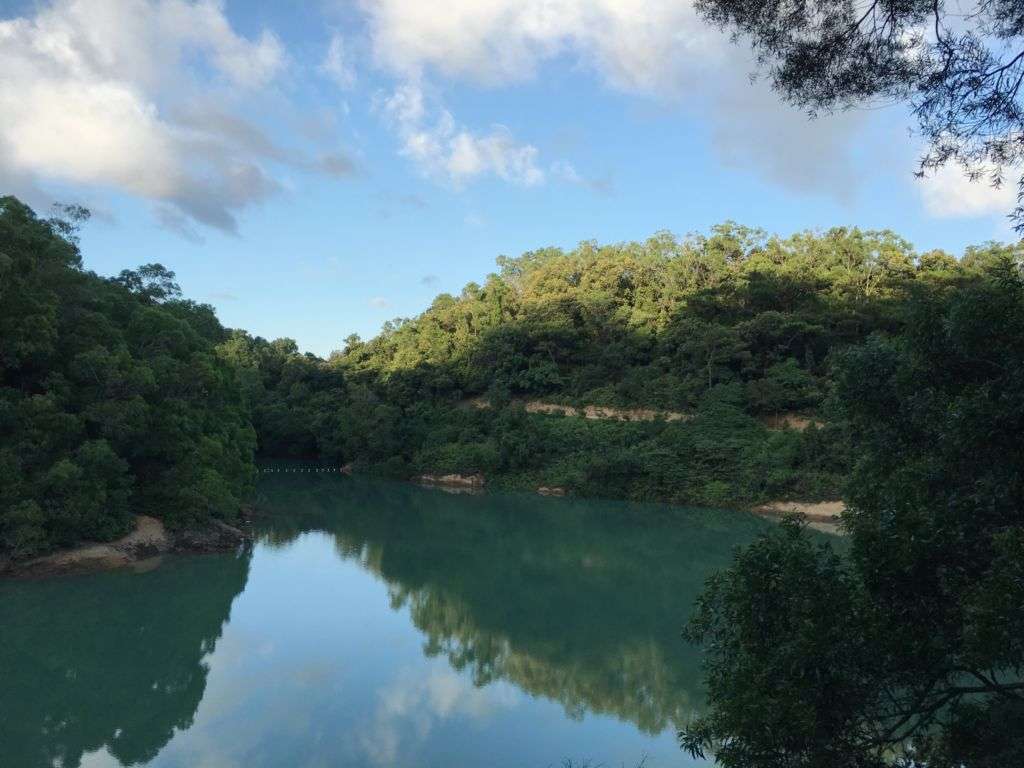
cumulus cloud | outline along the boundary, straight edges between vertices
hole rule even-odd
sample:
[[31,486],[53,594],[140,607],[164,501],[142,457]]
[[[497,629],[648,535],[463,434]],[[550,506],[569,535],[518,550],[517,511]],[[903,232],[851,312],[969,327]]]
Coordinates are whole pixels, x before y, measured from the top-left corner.
[[[921,198],[928,213],[939,218],[967,218],[1003,214],[1015,208],[1017,198],[1017,186],[1013,183],[1005,183],[995,188],[985,176],[974,180],[968,177],[960,167],[951,164],[943,167],[937,171],[926,176],[919,181]],[[1017,174],[1009,173],[1008,178],[1015,179]]]
[[[755,68],[745,47],[731,45],[726,35],[699,18],[690,2],[662,0],[452,0],[441,15],[419,0],[362,0],[376,63],[399,78],[418,83],[434,78],[450,78],[485,86],[500,86],[534,79],[547,62],[566,59],[592,72],[604,85],[619,91],[647,96],[681,110],[680,119],[687,115],[710,121],[714,149],[724,162],[749,169],[792,190],[848,197],[859,179],[852,153],[852,137],[867,120],[861,113],[811,121],[799,111],[788,107],[763,83],[751,85],[747,76]],[[557,164],[548,170],[551,177],[606,193],[611,189],[611,178],[590,178],[567,164]],[[405,153],[435,156],[440,150],[434,136],[416,133],[413,147],[407,139]],[[468,167],[476,167],[475,154],[470,153]]]
[[863,178],[863,166],[854,155],[856,135],[867,126],[868,114],[861,111],[851,111],[810,119],[798,109],[783,102],[764,80],[753,82],[738,70],[722,74],[709,111],[712,143],[720,159],[730,167],[755,170],[762,177],[792,191],[828,194],[844,202],[850,201]]
[[383,101],[382,110],[402,141],[402,154],[410,158],[429,176],[447,181],[458,188],[479,177],[490,175],[524,186],[533,186],[544,182],[545,174],[538,164],[538,150],[534,146],[517,142],[507,128],[495,124],[487,134],[475,133],[457,124],[451,113],[443,109],[432,111],[428,109],[422,88],[417,83],[405,82]]
[[375,308],[382,309],[387,308],[391,306],[391,302],[387,298],[383,297],[373,297],[368,302],[370,306]]
[[[264,132],[235,112],[238,104],[269,86],[287,65],[287,56],[278,38],[269,30],[251,38],[238,34],[227,20],[222,3],[211,0],[54,0],[29,16],[0,21],[0,55],[5,69],[0,88],[0,178],[40,184],[53,180],[130,193],[153,201],[158,222],[195,239],[197,224],[234,232],[238,212],[277,193],[281,187],[266,168],[266,163],[284,163],[315,170],[322,165],[276,145]],[[322,171],[338,174],[337,161],[322,166]]]
[[418,77],[427,70],[492,85],[531,79],[542,61],[570,53],[600,74],[611,86],[627,90],[657,92],[676,89],[698,70],[713,67],[722,49],[721,35],[698,19],[691,5],[672,0],[454,0],[445,4],[445,14],[418,0],[362,0],[362,6],[369,19],[376,62],[406,77]]
[[470,680],[447,669],[435,667],[424,674],[416,674],[409,670],[401,671],[392,682],[378,691],[376,707],[371,718],[358,729],[360,744],[370,760],[377,765],[395,765],[400,755],[414,754],[434,729],[449,721],[463,723],[484,722],[502,712],[515,708],[522,697],[515,688],[502,681],[483,687],[474,686]]

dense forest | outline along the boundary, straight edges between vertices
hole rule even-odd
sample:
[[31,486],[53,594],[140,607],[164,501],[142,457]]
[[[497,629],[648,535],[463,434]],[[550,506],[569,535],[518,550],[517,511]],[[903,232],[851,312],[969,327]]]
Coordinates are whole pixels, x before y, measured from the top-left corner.
[[[560,487],[577,494],[711,505],[745,505],[770,499],[837,499],[853,460],[831,397],[837,352],[873,337],[899,335],[906,326],[911,296],[938,293],[982,277],[1004,258],[1020,259],[1020,249],[995,245],[969,249],[960,259],[939,251],[920,254],[894,233],[840,229],[781,238],[727,223],[706,236],[678,239],[664,232],[644,242],[602,246],[586,242],[570,252],[550,248],[498,260],[499,269],[480,285],[471,282],[458,297],[442,293],[420,317],[387,323],[379,336],[365,342],[353,336],[327,362],[297,352],[293,341],[268,342],[237,331],[220,349],[243,370],[262,452],[273,455],[314,456],[398,477],[429,473],[483,473],[489,484],[523,488]],[[669,411],[678,418],[629,421],[546,415],[529,406],[541,404]],[[778,429],[780,415],[809,415],[807,429]]]
[[997,260],[979,274],[938,290],[915,290],[906,300],[906,320],[898,336],[879,336],[838,353],[833,365],[833,397],[855,460],[845,489],[848,556],[813,543],[798,525],[787,525],[739,553],[731,568],[711,578],[686,635],[705,647],[710,712],[686,728],[683,744],[694,754],[713,754],[724,768],[787,766],[978,768],[1024,765],[1024,440],[1024,267],[1019,252]]
[[106,540],[128,531],[134,513],[146,512],[177,526],[203,522],[211,518],[232,519],[250,492],[255,475],[253,456],[256,440],[236,369],[215,349],[226,335],[210,307],[182,299],[171,272],[152,264],[107,280],[83,269],[74,234],[75,219],[85,214],[72,208],[63,218],[43,220],[14,198],[0,198],[0,554],[27,555],[86,539]]
[[[354,336],[326,360],[300,353],[294,340],[267,340],[221,326],[211,307],[182,298],[172,271],[151,264],[105,279],[83,269],[75,237],[76,209],[45,220],[11,197],[0,206],[0,474],[0,547],[24,556],[84,538],[108,539],[127,530],[132,509],[163,517],[171,526],[234,516],[252,484],[255,455],[312,458],[400,478],[426,473],[482,473],[491,485],[526,488],[555,487],[583,495],[741,506],[767,500],[837,498],[855,462],[835,391],[836,361],[848,348],[905,333],[916,302],[982,280],[1005,262],[1021,263],[1021,248],[991,244],[969,250],[959,259],[938,251],[920,254],[894,233],[840,229],[781,238],[730,223],[682,240],[663,232],[644,242],[533,251],[516,258],[499,257],[498,271],[454,296],[442,293],[420,317],[389,322],[377,337],[365,342]],[[536,412],[535,403],[648,410],[645,420],[593,419]],[[779,415],[809,416],[801,428],[786,428]]]
[[[106,279],[84,269],[75,234],[84,212],[71,208],[45,220],[11,197],[0,201],[0,557],[25,557],[84,539],[105,540],[127,531],[134,513],[154,514],[172,528],[234,517],[250,496],[258,457],[305,457],[405,479],[422,472],[484,473],[489,484],[530,489],[547,484],[579,494],[738,507],[770,498],[844,497],[848,547],[821,545],[795,520],[761,537],[707,583],[684,637],[704,648],[708,712],[683,726],[682,743],[693,755],[713,755],[724,766],[1016,765],[1024,754],[1024,525],[1024,246],[984,245],[956,257],[937,251],[920,254],[894,233],[841,229],[778,238],[730,223],[682,240],[662,233],[643,243],[542,250],[498,261],[498,271],[454,296],[443,294],[415,319],[392,321],[371,341],[351,337],[326,360],[304,353],[288,338],[270,341],[221,326],[211,307],[183,299],[173,272],[151,263]],[[587,406],[630,410],[643,418],[584,418]]]

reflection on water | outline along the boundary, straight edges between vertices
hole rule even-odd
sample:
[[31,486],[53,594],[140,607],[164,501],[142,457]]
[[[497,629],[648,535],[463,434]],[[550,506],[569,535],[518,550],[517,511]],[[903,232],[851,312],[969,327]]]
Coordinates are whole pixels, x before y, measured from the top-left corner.
[[414,486],[313,474],[268,474],[260,483],[260,540],[252,555],[170,558],[149,573],[122,572],[53,581],[0,583],[0,741],[12,766],[184,766],[427,765],[548,766],[570,757],[617,765],[649,755],[648,765],[686,765],[673,733],[701,704],[698,655],[678,635],[705,577],[766,525],[751,516],[655,506],[496,494],[454,496]]
[[178,729],[188,729],[204,693],[208,670],[203,660],[215,647],[234,599],[246,585],[249,555],[183,559],[143,573],[121,572],[47,581],[4,583],[0,590],[0,764],[11,766],[79,766],[83,753],[103,748],[124,765],[151,761]]

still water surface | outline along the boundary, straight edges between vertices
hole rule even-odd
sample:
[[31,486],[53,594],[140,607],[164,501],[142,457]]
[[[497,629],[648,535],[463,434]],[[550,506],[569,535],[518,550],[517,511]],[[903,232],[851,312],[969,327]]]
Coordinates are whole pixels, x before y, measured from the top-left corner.
[[329,475],[273,473],[263,475],[258,544],[245,555],[173,556],[147,572],[122,571],[37,582],[0,582],[0,764],[6,767],[65,766],[255,767],[370,766],[545,768],[567,760],[631,766],[646,755],[648,768],[691,765],[676,743],[675,732],[702,704],[698,653],[678,636],[706,576],[768,524],[740,513],[511,494],[455,495],[408,485]]

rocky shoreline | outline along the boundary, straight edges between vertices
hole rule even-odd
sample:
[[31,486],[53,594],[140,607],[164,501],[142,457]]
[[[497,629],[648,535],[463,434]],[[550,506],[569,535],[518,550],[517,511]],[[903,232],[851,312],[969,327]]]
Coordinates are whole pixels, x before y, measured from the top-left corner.
[[188,529],[170,532],[158,518],[138,514],[135,519],[135,529],[120,539],[105,543],[84,542],[77,546],[27,560],[0,560],[0,576],[34,578],[79,574],[108,570],[129,566],[143,566],[166,553],[204,553],[233,551],[252,542],[252,533],[216,520],[203,529]]

